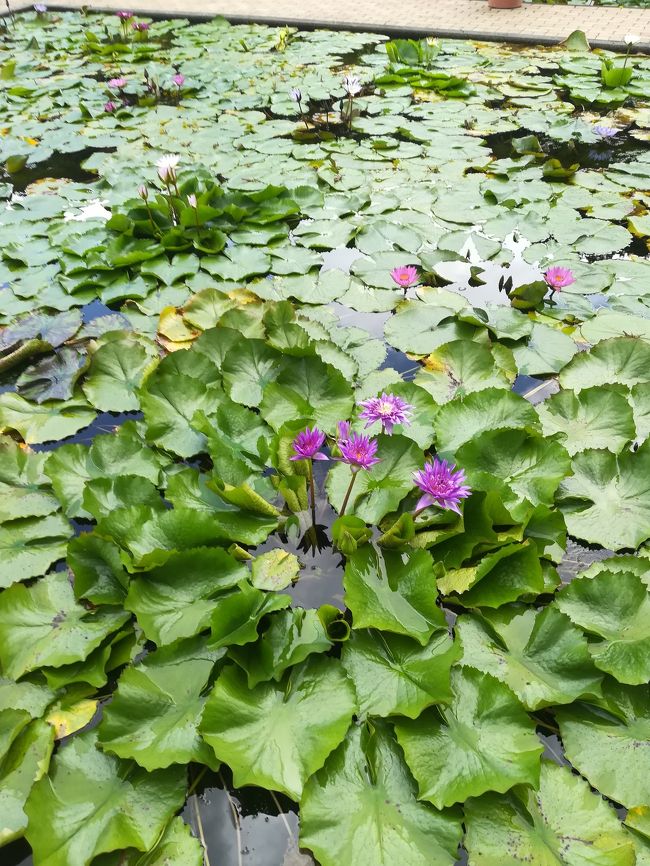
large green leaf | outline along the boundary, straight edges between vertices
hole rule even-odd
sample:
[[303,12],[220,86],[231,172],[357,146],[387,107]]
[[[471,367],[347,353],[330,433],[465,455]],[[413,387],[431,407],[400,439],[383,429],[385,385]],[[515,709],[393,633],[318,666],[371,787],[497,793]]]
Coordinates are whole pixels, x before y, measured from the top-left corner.
[[465,397],[458,397],[441,407],[434,421],[436,434],[437,450],[443,454],[454,454],[459,446],[485,431],[507,428],[525,428],[538,431],[540,424],[535,408],[523,398],[509,391],[495,388],[488,388],[481,391],[469,394]]
[[543,748],[535,732],[535,727],[519,701],[508,687],[492,676],[469,667],[456,667],[452,673],[452,699],[449,707],[439,707],[427,711],[418,718],[410,720],[399,720],[394,724],[397,739],[404,752],[406,761],[419,785],[419,798],[429,801],[438,808],[443,808],[490,791],[505,792],[515,785],[527,783],[536,786],[539,780],[540,758]]
[[389,550],[382,551],[372,545],[364,545],[348,557],[344,575],[345,603],[352,613],[355,628],[375,628],[414,638],[424,647],[435,630],[446,629],[446,623],[443,612],[436,604],[435,580],[431,555],[425,550],[415,550],[404,554]]
[[137,390],[141,384],[143,377],[155,354],[153,347],[133,338],[122,337],[113,340],[100,347],[92,356],[89,368],[83,383],[83,390],[90,403],[101,411],[123,412],[138,410],[140,406]]
[[477,615],[463,614],[456,623],[463,650],[462,662],[495,676],[511,688],[527,708],[533,710],[549,705],[570,703],[581,696],[599,696],[602,675],[595,667],[589,653],[586,639],[566,616],[552,606],[540,611],[513,606]]
[[370,629],[353,631],[342,649],[341,660],[355,688],[361,717],[401,715],[416,719],[426,707],[436,703],[447,703],[451,700],[450,668],[460,655],[460,645],[442,631],[435,633],[425,646],[407,637]]
[[64,445],[49,456],[44,470],[51,480],[54,491],[62,504],[64,512],[70,517],[91,516],[82,509],[83,494],[88,480],[92,478],[111,477],[117,475],[135,475],[145,478],[155,485],[159,484],[163,465],[167,462],[160,454],[147,447],[134,422],[127,422],[114,433],[96,436],[90,447],[82,445]]
[[69,541],[67,552],[67,562],[74,575],[74,588],[76,597],[87,599],[94,604],[122,604],[128,587],[128,577],[121,560],[119,548],[112,542],[99,536],[94,532],[85,532]]
[[6,757],[0,764],[0,847],[22,836],[27,828],[27,817],[24,811],[25,803],[34,783],[38,781],[47,771],[54,744],[55,729],[44,721],[37,719],[27,726],[13,743]]
[[87,866],[96,855],[129,847],[145,852],[154,846],[170,818],[183,804],[185,793],[185,771],[179,767],[149,773],[130,762],[125,762],[99,751],[96,746],[96,732],[90,731],[73,738],[53,759],[49,774],[36,783],[27,802],[26,810],[29,820],[27,838],[33,849],[35,861],[48,866]]
[[147,425],[147,438],[158,446],[182,457],[190,457],[205,450],[205,436],[194,429],[191,422],[195,414],[200,411],[209,412],[214,400],[212,392],[202,381],[186,375],[173,375],[171,371],[167,371],[157,376],[152,376],[140,391],[140,401]]
[[362,863],[377,866],[394,866],[401,863],[410,866],[451,866],[455,861],[461,830],[457,814],[440,811],[417,800],[417,788],[403,759],[401,751],[388,729],[378,724],[351,727],[345,742],[330,757],[324,767],[308,781],[301,800],[301,846],[311,849],[322,866],[357,866]]
[[249,406],[259,406],[265,389],[268,384],[275,381],[283,368],[281,353],[269,347],[261,340],[248,340],[243,343],[238,342],[226,355],[222,364],[222,370],[225,389],[233,401]]
[[464,805],[467,830],[465,843],[473,866],[518,866],[527,862],[539,866],[635,866],[635,852],[632,838],[621,826],[613,810],[599,797],[592,793],[584,780],[572,774],[569,769],[545,762],[542,767],[539,790],[522,787],[505,796],[487,794]]
[[209,626],[212,613],[216,606],[215,597],[247,577],[247,570],[225,551],[219,548],[198,548],[171,554],[164,565],[138,574],[131,582],[124,604],[126,609],[134,613],[146,637],[160,646],[195,635]]
[[202,696],[219,654],[205,650],[201,639],[194,639],[186,643],[152,653],[137,666],[127,668],[120,677],[117,689],[110,704],[105,708],[98,731],[99,742],[103,749],[124,758],[130,758],[149,771],[166,768],[173,764],[186,764],[193,761],[206,764],[214,764],[210,751],[200,738],[197,729],[206,699]]
[[635,685],[647,683],[650,678],[650,596],[647,587],[640,577],[632,573],[603,571],[594,577],[583,577],[574,580],[558,595],[557,602],[559,608],[576,624],[595,638],[588,647],[597,667],[615,677],[619,682]]
[[313,653],[322,653],[331,649],[331,642],[317,611],[299,608],[288,611],[282,610],[274,615],[258,640],[243,646],[231,647],[229,654],[247,673],[249,688],[254,688],[258,683],[272,679],[279,681],[286,669],[299,663]]
[[[421,449],[409,438],[395,434],[391,436],[381,435],[377,437],[379,463],[374,465],[370,470],[361,470],[357,473],[347,513],[355,515],[368,523],[379,523],[386,514],[397,509],[401,500],[414,488],[413,473],[422,466],[423,461]],[[351,469],[347,464],[339,463],[329,470],[327,481],[328,496],[333,506],[340,512],[351,478]]]
[[0,587],[6,587],[19,580],[23,580],[44,574],[52,564],[65,557],[67,540],[74,532],[68,521],[59,514],[52,514],[42,518],[28,518],[11,521],[0,525]]
[[43,471],[46,454],[37,453],[27,448],[21,448],[12,438],[0,436],[0,523],[18,518],[48,515],[59,509],[59,502],[49,491],[49,481]]
[[202,844],[197,838],[193,836],[188,825],[179,817],[174,817],[167,826],[162,837],[151,851],[145,854],[132,850],[111,854],[101,855],[93,861],[94,866],[205,866],[204,851]]
[[650,471],[650,439],[635,452],[629,450],[617,456],[606,450],[587,450],[575,455],[572,463],[573,475],[563,481],[558,492],[559,506],[564,515],[569,533],[578,538],[615,550],[626,548],[635,548],[650,537],[650,490],[646,480]]
[[15,392],[7,392],[0,395],[0,431],[16,430],[27,444],[41,443],[65,438],[74,434],[91,423],[96,417],[96,411],[83,400],[75,399],[64,402],[56,401],[49,401],[39,404],[30,403]]
[[522,597],[541,594],[545,588],[543,574],[536,545],[528,539],[523,544],[517,543],[503,546],[482,558],[478,563],[447,571],[444,575],[438,578],[437,584],[440,591],[446,594],[458,593],[458,601],[466,607],[499,607]]
[[136,567],[148,568],[164,564],[175,551],[204,546],[226,545],[234,540],[247,544],[260,544],[277,525],[277,519],[259,516],[239,511],[225,511],[215,515],[183,507],[165,511],[154,510],[150,506],[140,505],[116,510],[101,520],[97,528],[98,535],[111,538],[131,556]]
[[650,702],[647,686],[629,687],[608,683],[603,690],[612,714],[604,712],[599,708],[581,704],[558,711],[561,734],[567,757],[583,776],[596,788],[612,800],[629,808],[638,807],[650,808],[650,756],[648,752],[650,737]]
[[117,630],[129,617],[128,613],[119,609],[106,607],[88,610],[76,602],[72,588],[65,573],[52,574],[29,587],[17,583],[0,595],[0,663],[5,674],[15,678],[46,665],[56,667],[82,660],[109,635]]
[[570,459],[564,448],[555,441],[521,430],[488,431],[476,436],[457,450],[456,455],[459,464],[465,470],[470,487],[488,492],[492,490],[498,491],[505,506],[515,520],[522,520],[530,511],[529,503],[535,506],[543,504],[552,506],[555,492],[561,481],[570,471]]
[[260,409],[261,415],[276,431],[288,420],[295,418],[310,418],[325,432],[332,434],[336,431],[337,422],[350,416],[353,405],[353,394],[351,386],[339,372],[316,357],[305,357],[299,359],[282,371],[278,377],[264,388]]
[[490,346],[466,340],[456,340],[441,346],[424,360],[424,368],[416,375],[415,382],[430,393],[438,403],[446,403],[457,396],[461,397],[469,393],[489,388],[509,389],[515,374],[514,363],[502,346]]
[[253,587],[247,581],[243,581],[237,590],[216,599],[216,606],[212,615],[210,648],[218,648],[224,646],[240,646],[255,641],[258,636],[258,626],[261,619],[267,614],[288,607],[291,602],[290,595],[275,593],[267,593]]
[[296,800],[300,799],[305,781],[323,765],[327,757],[343,739],[356,707],[353,688],[338,661],[316,656],[289,670],[280,682],[265,682],[250,690],[244,672],[234,666],[224,668],[206,704],[200,733],[219,759],[226,761],[232,769],[235,786],[253,784],[281,791]]
[[625,389],[620,386],[602,386],[590,388],[586,388],[577,394],[569,390],[563,390],[553,395],[537,407],[538,412],[545,435],[561,434],[564,447],[571,455],[589,448],[606,449],[619,453],[627,443],[634,439],[636,430],[632,410],[626,398]]
[[640,383],[650,382],[650,344],[636,337],[615,337],[601,342],[589,351],[577,354],[560,374],[560,383],[563,388],[570,388],[577,391],[599,385],[621,384],[630,387]]

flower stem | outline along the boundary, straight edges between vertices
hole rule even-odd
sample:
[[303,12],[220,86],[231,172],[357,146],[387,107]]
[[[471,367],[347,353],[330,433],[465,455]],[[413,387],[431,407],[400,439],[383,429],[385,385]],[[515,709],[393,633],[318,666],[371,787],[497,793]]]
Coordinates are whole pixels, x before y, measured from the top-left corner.
[[344,515],[358,472],[353,471],[351,480],[344,499],[339,515],[341,517]]
[[310,492],[311,502],[312,522],[312,526],[315,526],[316,521],[315,508],[315,486],[314,481],[313,462],[310,458],[309,463],[309,476]]

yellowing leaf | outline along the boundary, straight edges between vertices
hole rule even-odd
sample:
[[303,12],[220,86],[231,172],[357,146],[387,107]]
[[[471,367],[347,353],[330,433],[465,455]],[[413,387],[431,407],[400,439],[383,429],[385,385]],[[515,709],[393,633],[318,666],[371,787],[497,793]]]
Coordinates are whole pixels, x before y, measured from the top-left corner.
[[46,717],[46,721],[55,729],[56,735],[56,739],[61,739],[78,731],[87,725],[94,716],[98,704],[98,700],[83,699],[67,708],[58,707],[53,709]]

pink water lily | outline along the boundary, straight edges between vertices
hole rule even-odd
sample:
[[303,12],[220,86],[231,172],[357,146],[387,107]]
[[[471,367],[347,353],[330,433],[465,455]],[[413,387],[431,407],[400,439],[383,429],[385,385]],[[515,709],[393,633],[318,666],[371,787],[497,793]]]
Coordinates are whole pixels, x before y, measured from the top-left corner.
[[413,266],[403,266],[394,268],[390,273],[390,276],[397,285],[405,289],[413,285],[418,282],[418,277],[417,268]]
[[127,85],[127,80],[123,77],[117,77],[109,80],[108,83],[109,88],[114,89],[122,89]]
[[423,493],[416,506],[416,513],[428,507],[435,505],[443,509],[461,513],[459,507],[460,501],[471,494],[471,488],[467,486],[464,470],[455,470],[455,464],[449,464],[444,460],[440,460],[436,457],[431,461],[426,462],[423,469],[417,471],[414,475],[414,481]]
[[185,81],[185,76],[180,73],[178,73],[173,76],[172,80],[173,84],[180,88],[182,87]]
[[545,272],[544,277],[547,284],[553,291],[557,291],[574,283],[576,280],[573,273],[570,269],[559,266],[553,266]]
[[112,113],[117,110],[119,106],[115,103],[110,100],[104,104],[104,111],[107,113]]
[[134,13],[130,11],[122,10],[116,13],[117,17],[123,21],[127,21],[133,18]]
[[150,30],[150,24],[146,22],[136,22],[138,21],[132,23],[132,27],[135,31],[144,32]]

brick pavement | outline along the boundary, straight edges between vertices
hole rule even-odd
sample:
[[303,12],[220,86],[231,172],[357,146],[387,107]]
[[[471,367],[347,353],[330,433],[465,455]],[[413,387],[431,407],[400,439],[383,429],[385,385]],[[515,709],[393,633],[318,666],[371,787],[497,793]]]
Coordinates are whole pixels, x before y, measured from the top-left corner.
[[[493,10],[488,8],[487,0],[392,0],[294,0],[95,0],[59,0],[52,8],[120,9],[126,7],[142,14],[213,15],[220,14],[231,20],[255,20],[279,24],[300,22],[309,24],[388,32],[398,29],[407,29],[415,34],[454,35],[491,39],[500,38],[506,41],[559,42],[576,29],[583,30],[592,44],[615,47],[622,44],[625,34],[634,33],[642,38],[645,50],[650,51],[650,10],[623,8],[525,4],[522,8],[514,10]],[[29,0],[13,0],[12,8],[30,8]]]

